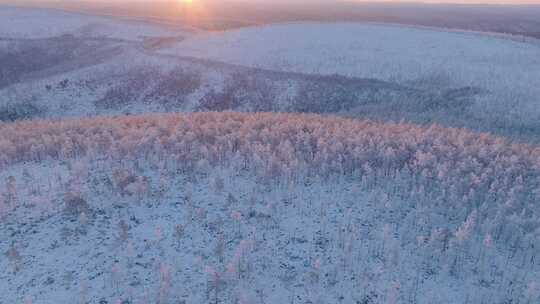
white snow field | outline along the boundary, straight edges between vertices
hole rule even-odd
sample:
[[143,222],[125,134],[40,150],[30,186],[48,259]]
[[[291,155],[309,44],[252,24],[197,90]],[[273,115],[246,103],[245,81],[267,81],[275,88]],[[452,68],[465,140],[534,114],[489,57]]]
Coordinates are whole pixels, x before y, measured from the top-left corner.
[[389,25],[350,23],[290,23],[240,29],[216,33],[206,33],[181,41],[173,48],[161,51],[167,53],[216,60],[241,65],[284,71],[331,75],[335,74],[365,78],[373,78],[407,84],[453,87],[473,86],[487,90],[486,94],[477,100],[471,112],[477,115],[492,115],[520,120],[534,121],[540,119],[540,48],[538,43],[524,42],[481,34]]
[[404,120],[422,124],[438,123],[452,127],[465,127],[476,131],[487,132],[526,142],[540,142],[540,86],[536,85],[540,76],[540,48],[530,38],[519,42],[519,37],[494,37],[490,34],[471,33],[390,25],[350,23],[297,23],[273,25],[212,33],[118,18],[98,17],[54,10],[0,7],[0,120],[84,116],[154,112],[226,110],[257,112],[302,112],[332,114],[389,121]]
[[139,40],[143,38],[151,37],[172,36],[180,34],[178,30],[150,24],[151,23],[130,21],[119,18],[93,16],[50,9],[34,9],[5,6],[0,6],[0,38],[26,39],[49,38],[68,34],[80,37],[109,38],[128,40]]

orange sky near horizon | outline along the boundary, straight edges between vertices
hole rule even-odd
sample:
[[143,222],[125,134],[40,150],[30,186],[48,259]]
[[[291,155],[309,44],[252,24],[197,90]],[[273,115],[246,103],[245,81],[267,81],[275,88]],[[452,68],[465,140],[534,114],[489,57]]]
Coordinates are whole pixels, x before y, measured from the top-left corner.
[[[433,3],[462,4],[540,4],[540,0],[325,0],[327,1],[315,0],[318,2],[358,2],[403,3]],[[309,3],[311,0],[230,0],[234,2],[260,2],[273,3],[300,2]],[[166,0],[94,0],[96,3],[109,1],[112,2],[149,2],[153,1],[157,2],[162,1],[168,1]],[[43,2],[39,0],[13,0],[11,1],[0,1],[1,2],[27,3],[38,2]],[[176,0],[181,3],[186,2],[190,3],[203,2],[206,0]],[[92,0],[84,0],[87,2],[92,2]]]

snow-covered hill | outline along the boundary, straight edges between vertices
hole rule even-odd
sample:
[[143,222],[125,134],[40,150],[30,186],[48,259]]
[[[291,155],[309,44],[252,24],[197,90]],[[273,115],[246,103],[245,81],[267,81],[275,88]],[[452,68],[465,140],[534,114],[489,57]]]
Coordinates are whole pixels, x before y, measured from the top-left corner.
[[540,142],[539,48],[535,44],[477,34],[362,24],[286,24],[216,33],[192,32],[132,21],[54,11],[0,7],[0,280],[0,304],[191,304],[340,303],[344,304],[451,303],[538,303],[540,296],[538,253],[540,236],[540,148],[530,143]]
[[72,35],[80,37],[109,38],[129,40],[138,40],[148,37],[177,36],[183,32],[181,27],[175,28],[165,28],[162,26],[155,26],[150,23],[122,20],[118,18],[100,17],[80,14],[50,9],[34,9],[5,6],[0,6],[0,38],[26,39],[47,38],[55,37],[65,35]]
[[539,298],[538,275],[539,233],[540,149],[525,145],[510,145],[503,139],[435,126],[428,128],[407,124],[387,124],[312,115],[278,114],[199,113],[182,115],[156,115],[0,124],[1,180],[0,265],[0,303],[92,303],[284,303],[462,303],[465,297],[472,303],[535,303]]
[[186,112],[206,110],[263,111],[329,113],[354,117],[397,121],[404,120],[424,124],[436,122],[453,127],[465,127],[527,141],[540,142],[540,88],[535,84],[540,72],[539,55],[540,48],[531,43],[476,33],[461,33],[385,25],[344,23],[330,24],[305,23],[285,24],[212,33],[187,31],[133,21],[73,14],[59,11],[3,7],[0,11],[0,120],[179,111]]
[[[448,79],[434,79],[447,81],[446,85],[458,84],[482,86],[488,88],[496,86],[494,73],[504,79],[529,84],[531,76],[538,75],[540,67],[539,62],[540,46],[533,43],[523,43],[486,34],[449,31],[393,25],[350,23],[292,23],[257,27],[198,35],[182,41],[174,47],[163,52],[217,60],[237,64],[279,70],[318,74],[336,74],[364,78],[376,78],[401,82],[425,79],[427,81],[430,77],[446,75]],[[522,68],[531,67],[527,71]]]
[[229,63],[275,70],[329,75],[334,74],[363,78],[372,78],[404,84],[439,87],[475,87],[484,89],[486,94],[476,100],[470,110],[470,115],[484,117],[492,114],[500,119],[505,118],[531,122],[540,120],[540,88],[537,84],[540,77],[540,43],[524,39],[528,42],[518,42],[519,38],[509,39],[476,33],[456,32],[391,25],[348,23],[292,23],[239,29],[225,32],[198,35],[180,42],[173,48],[161,51],[167,53],[216,60]]

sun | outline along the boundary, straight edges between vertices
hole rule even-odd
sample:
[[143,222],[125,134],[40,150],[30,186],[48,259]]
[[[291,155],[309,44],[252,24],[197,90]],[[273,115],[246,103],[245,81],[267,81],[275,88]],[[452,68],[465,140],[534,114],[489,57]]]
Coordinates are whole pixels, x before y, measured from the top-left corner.
[[184,23],[189,24],[193,26],[207,22],[208,22],[210,13],[204,4],[206,2],[203,0],[173,0],[176,5],[176,13],[178,20]]

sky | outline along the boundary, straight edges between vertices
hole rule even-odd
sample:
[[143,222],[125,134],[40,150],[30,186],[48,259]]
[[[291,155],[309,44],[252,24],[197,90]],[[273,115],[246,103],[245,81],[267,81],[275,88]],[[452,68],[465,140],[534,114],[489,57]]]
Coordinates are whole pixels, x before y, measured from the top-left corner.
[[[540,4],[540,0],[233,0],[237,2],[251,2],[274,3],[278,2],[282,3],[291,2],[303,2],[308,3],[312,1],[325,2],[335,2],[339,1],[346,2],[386,2],[405,3],[409,2],[422,3],[444,3],[467,4]],[[155,0],[107,0],[106,2],[160,2]],[[43,0],[5,0],[0,2],[27,3],[39,2]],[[176,0],[182,2],[186,1],[193,2],[202,1],[200,0]],[[96,2],[104,2],[103,0],[93,0]],[[51,2],[57,1],[60,2],[63,0],[52,0]],[[91,0],[86,0],[86,2],[94,2]],[[76,2],[76,0],[72,0],[70,1]]]
[[[346,2],[348,1],[353,2],[387,2],[405,3],[409,2],[424,3],[444,3],[467,4],[540,4],[540,0],[328,0],[324,1],[318,0],[312,0],[310,1],[329,2],[335,2],[339,1]],[[283,2],[305,2],[309,4],[310,0],[237,0],[235,1],[254,2],[264,2],[268,3]],[[177,0],[180,1],[184,1],[195,2],[199,0]],[[154,0],[135,0],[138,1],[156,1]],[[116,0],[116,1],[131,1],[129,0]],[[110,0],[111,1],[115,1],[115,0]]]
[[[384,2],[409,3],[413,2],[418,3],[443,3],[466,4],[540,4],[540,0],[328,0],[324,1],[321,2],[335,2],[339,1],[346,2]],[[301,1],[309,3],[311,0],[238,0],[236,1],[255,2],[265,2],[269,3],[274,2],[301,2]],[[141,1],[153,1],[151,0],[138,0]],[[194,2],[198,0],[196,0],[189,0]],[[312,0],[315,1],[321,1],[319,0]]]
[[[411,2],[434,3],[444,3],[465,4],[540,4],[540,0],[419,0],[415,1],[407,0],[372,0],[368,2]],[[355,1],[364,1],[362,0],[352,0]]]

